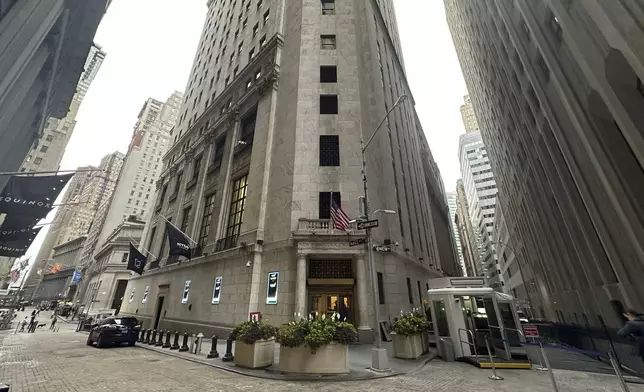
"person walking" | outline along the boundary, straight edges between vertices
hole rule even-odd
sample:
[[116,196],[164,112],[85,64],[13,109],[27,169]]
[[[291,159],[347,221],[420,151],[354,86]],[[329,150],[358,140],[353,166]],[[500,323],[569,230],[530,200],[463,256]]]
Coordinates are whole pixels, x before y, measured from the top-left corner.
[[633,336],[635,339],[636,354],[644,361],[644,316],[640,313],[631,309],[624,311],[624,315],[628,320],[625,326],[616,333],[621,337]]
[[26,325],[27,327],[29,316],[25,316],[21,323],[21,327],[19,332],[24,332]]
[[55,328],[55,325],[57,321],[57,317],[55,313],[52,318],[52,321],[50,326],[49,329],[52,330]]

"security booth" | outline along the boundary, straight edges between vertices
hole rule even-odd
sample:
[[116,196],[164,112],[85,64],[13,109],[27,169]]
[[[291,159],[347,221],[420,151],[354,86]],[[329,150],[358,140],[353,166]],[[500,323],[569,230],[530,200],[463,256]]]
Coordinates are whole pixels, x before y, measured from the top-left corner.
[[[428,294],[433,328],[439,354],[445,359],[454,358],[474,362],[481,366],[481,359],[487,362],[488,356],[486,337],[492,354],[499,359],[510,363],[527,359],[521,343],[525,340],[523,336],[515,302],[512,296],[497,292],[486,285],[483,277],[446,277],[430,280]],[[524,362],[517,368],[524,368]]]

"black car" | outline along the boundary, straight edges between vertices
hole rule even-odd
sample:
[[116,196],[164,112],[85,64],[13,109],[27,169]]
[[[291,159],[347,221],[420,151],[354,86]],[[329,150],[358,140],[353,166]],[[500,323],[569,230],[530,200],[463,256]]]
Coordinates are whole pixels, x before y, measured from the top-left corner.
[[98,348],[102,348],[108,345],[126,343],[130,346],[135,345],[140,330],[140,326],[137,319],[133,317],[109,317],[93,325],[90,331],[87,341],[87,345],[92,345],[95,341]]

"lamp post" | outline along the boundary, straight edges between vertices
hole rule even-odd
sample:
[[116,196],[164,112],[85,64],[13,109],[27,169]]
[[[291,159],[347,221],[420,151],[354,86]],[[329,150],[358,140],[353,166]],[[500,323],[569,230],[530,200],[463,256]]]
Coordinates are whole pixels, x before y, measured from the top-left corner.
[[[373,255],[373,250],[371,236],[371,229],[366,229],[368,263],[370,270],[371,278],[373,310],[374,317],[373,324],[376,337],[376,344],[372,351],[372,369],[378,371],[384,371],[389,370],[386,349],[382,349],[382,342],[379,327],[379,305],[377,301],[378,296],[377,277]],[[408,97],[403,94],[396,100],[394,104],[388,111],[373,133],[365,143],[362,136],[360,140],[362,171],[362,176],[364,195],[364,204],[363,209],[364,213],[363,220],[369,220],[369,209],[365,151],[392,111],[402,103]],[[387,210],[377,210],[374,214],[377,212],[388,213],[395,213],[395,211]]]
[[519,268],[519,270],[526,294],[527,299],[530,307],[530,313],[532,313],[533,318],[534,316],[534,311],[535,311],[532,304],[531,297],[528,293],[528,289],[522,269],[521,264],[518,259],[518,256],[515,250],[510,246],[506,243],[497,240],[496,242],[492,241],[491,240],[491,244],[498,245],[503,245],[512,252],[515,257],[516,262]]

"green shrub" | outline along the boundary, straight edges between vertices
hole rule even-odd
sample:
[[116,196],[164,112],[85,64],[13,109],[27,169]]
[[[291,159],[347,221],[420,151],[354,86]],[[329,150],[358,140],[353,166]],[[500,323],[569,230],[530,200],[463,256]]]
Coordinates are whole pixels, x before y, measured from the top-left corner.
[[354,343],[357,339],[357,333],[354,327],[349,323],[339,321],[337,313],[329,317],[324,316],[316,319],[311,318],[284,324],[279,329],[276,336],[277,341],[284,346],[292,348],[304,345],[310,348],[313,355],[321,347],[330,343],[335,342],[346,345]]
[[428,329],[428,323],[423,317],[418,314],[414,313],[410,313],[397,318],[392,327],[393,331],[398,335],[404,336],[408,336],[420,333]]
[[266,323],[254,321],[246,321],[235,328],[230,336],[234,340],[238,340],[248,344],[253,344],[260,340],[266,340],[275,337],[277,331],[275,327]]

